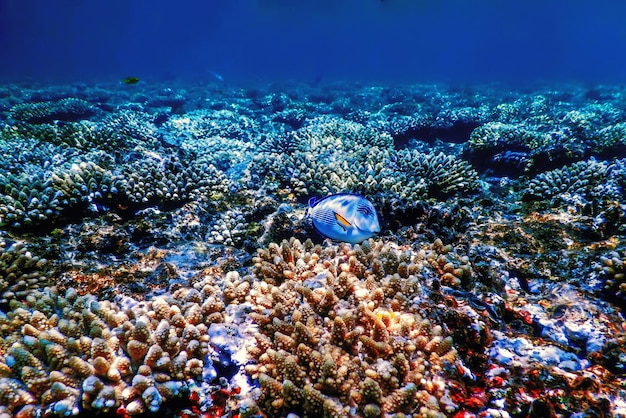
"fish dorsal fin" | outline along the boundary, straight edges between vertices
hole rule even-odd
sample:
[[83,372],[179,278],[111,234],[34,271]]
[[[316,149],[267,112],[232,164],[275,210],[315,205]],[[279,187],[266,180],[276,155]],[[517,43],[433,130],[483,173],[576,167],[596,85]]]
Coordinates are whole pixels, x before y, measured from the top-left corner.
[[315,196],[313,197],[312,197],[308,200],[308,204],[309,208],[313,208],[314,207],[322,200],[323,200],[323,196],[322,198]]
[[337,220],[338,224],[347,229],[347,228],[352,227],[352,224],[341,215],[339,213],[335,212],[334,213],[335,219]]
[[313,208],[314,207],[323,201],[327,199],[332,199],[337,198],[342,196],[355,197],[359,197],[359,196],[353,193],[347,192],[340,192],[342,193],[337,193],[324,196],[316,196],[312,197],[308,200],[308,204],[309,208]]

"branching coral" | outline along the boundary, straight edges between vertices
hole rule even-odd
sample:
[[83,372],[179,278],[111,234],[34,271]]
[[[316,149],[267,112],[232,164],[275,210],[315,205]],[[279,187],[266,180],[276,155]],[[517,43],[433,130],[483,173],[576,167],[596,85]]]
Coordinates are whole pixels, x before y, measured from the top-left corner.
[[570,199],[582,198],[588,201],[595,198],[617,198],[621,193],[618,182],[619,173],[615,165],[595,160],[594,158],[540,174],[529,182],[526,194],[527,198],[543,199],[552,198],[556,196],[570,196]]
[[443,154],[427,154],[407,150],[395,151],[391,137],[354,122],[322,118],[302,129],[274,140],[276,149],[260,154],[249,167],[250,178],[254,180],[275,181],[278,187],[287,187],[296,195],[322,195],[343,191],[353,191],[369,196],[379,195],[394,196],[409,200],[417,200],[428,197],[444,197],[454,194],[478,190],[478,175],[466,162]]
[[47,260],[32,254],[27,245],[22,242],[13,242],[0,239],[0,302],[4,305],[8,304],[11,300],[18,300],[22,299],[32,291],[47,284],[47,279],[43,272],[43,267],[47,264]]
[[318,194],[322,195],[343,190],[350,190],[370,194],[392,187],[388,177],[392,176],[387,167],[390,153],[393,148],[393,141],[389,135],[377,132],[360,124],[339,119],[320,118],[301,129],[290,134],[278,137],[272,142],[276,147],[270,149],[270,144],[263,145],[265,151],[257,157],[249,168],[250,175],[255,179],[262,179],[277,182],[279,187],[289,187],[296,195]]
[[91,295],[79,296],[70,288],[63,297],[53,288],[35,291],[23,298],[23,302],[11,301],[11,311],[1,317],[0,366],[6,376],[0,385],[11,385],[15,387],[14,397],[3,402],[14,415],[26,404],[60,415],[72,414],[79,410],[114,411],[119,407],[133,415],[149,411],[156,412],[164,401],[179,397],[188,387],[186,381],[216,374],[208,355],[210,351],[208,329],[211,324],[222,320],[221,311],[224,307],[219,298],[219,289],[206,284],[198,290],[191,288],[182,289],[165,298],[157,298],[148,303],[129,305],[124,309],[113,303],[98,300]]
[[228,183],[223,172],[211,165],[200,162],[186,166],[175,156],[164,157],[148,156],[135,162],[126,164],[123,168],[121,190],[126,199],[135,204],[146,205],[160,203],[182,202],[193,197],[204,199],[209,199],[215,194],[228,192]]
[[[453,156],[441,153],[437,154],[428,154],[413,150],[400,150],[397,156],[398,171],[403,174],[409,191],[423,188],[426,194],[431,197],[444,197],[459,193],[475,191],[479,190],[479,179],[478,174],[468,163]],[[411,197],[410,193],[405,197]]]
[[[321,414],[371,416],[419,410],[433,416],[446,416],[458,407],[448,401],[447,380],[459,377],[446,371],[451,364],[460,364],[453,341],[440,325],[431,322],[425,290],[422,284],[425,276],[442,274],[436,272],[450,250],[438,242],[417,252],[399,248],[383,241],[367,241],[362,245],[321,247],[308,241],[303,244],[294,239],[277,244],[272,244],[255,258],[256,275],[265,281],[248,285],[242,293],[232,293],[232,299],[252,303],[254,309],[250,316],[259,326],[262,333],[257,336],[257,347],[250,348],[250,353],[258,362],[245,368],[248,373],[259,379],[261,389],[258,404],[269,415],[285,415],[290,412],[313,416]],[[231,286],[237,288],[247,281],[242,279]],[[312,397],[312,401],[301,403],[308,397]]]
[[85,119],[95,114],[96,108],[91,104],[81,99],[71,98],[66,98],[58,101],[54,101],[31,103],[24,103],[13,106],[11,110],[11,117],[16,120],[31,123],[50,123],[56,120],[69,121]]

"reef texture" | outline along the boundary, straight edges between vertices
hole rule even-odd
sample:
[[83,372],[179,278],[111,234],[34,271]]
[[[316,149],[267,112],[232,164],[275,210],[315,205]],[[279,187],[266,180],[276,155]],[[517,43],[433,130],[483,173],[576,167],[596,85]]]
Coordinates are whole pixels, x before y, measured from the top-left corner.
[[263,144],[262,151],[250,168],[251,179],[264,179],[267,187],[286,188],[296,196],[323,195],[345,191],[357,192],[372,197],[380,194],[410,200],[438,197],[476,190],[478,186],[478,175],[466,162],[457,160],[453,155],[412,152],[407,150],[395,151],[392,136],[355,122],[324,117],[311,121],[310,125],[273,139]]
[[[626,94],[622,87],[547,86],[523,93],[486,86],[458,88],[443,86],[355,86],[340,83],[230,87],[222,83],[166,84],[141,82],[135,85],[108,84],[63,86],[7,84],[0,87],[0,418],[69,416],[288,417],[626,417],[626,199]],[[384,229],[380,235],[356,245],[332,242],[319,235],[306,215],[308,198],[339,192],[359,193],[373,201]]]
[[[448,258],[454,259],[440,242],[416,252],[381,241],[367,241],[363,245],[327,247],[292,240],[260,251],[255,259],[256,276],[265,279],[252,287],[246,297],[256,308],[249,316],[259,325],[258,343],[250,352],[256,363],[245,370],[260,383],[259,407],[274,417],[295,413],[310,416],[375,416],[416,411],[427,416],[446,416],[461,407],[452,399],[466,388],[456,381],[462,381],[467,370],[457,352],[451,333],[442,328],[442,318],[438,316],[437,303],[426,296],[427,270],[439,271],[442,277],[454,282],[472,274],[469,262],[460,257],[456,268]],[[477,345],[488,344],[488,334],[480,335],[485,326],[476,323]],[[444,263],[446,272],[439,269]],[[460,317],[454,319],[473,321]]]
[[11,301],[9,311],[1,317],[2,339],[0,363],[3,370],[3,383],[20,389],[13,397],[4,391],[7,401],[3,406],[8,413],[29,410],[28,405],[42,405],[44,414],[65,416],[76,414],[81,410],[110,411],[132,415],[158,411],[162,403],[191,393],[194,389],[187,381],[215,378],[217,374],[211,362],[208,329],[210,324],[222,322],[223,302],[213,294],[217,289],[206,286],[201,289],[181,289],[166,297],[155,298],[148,303],[135,303],[129,299],[119,305],[99,300],[88,294],[81,296],[71,287],[62,296],[53,287],[33,292],[21,302]]

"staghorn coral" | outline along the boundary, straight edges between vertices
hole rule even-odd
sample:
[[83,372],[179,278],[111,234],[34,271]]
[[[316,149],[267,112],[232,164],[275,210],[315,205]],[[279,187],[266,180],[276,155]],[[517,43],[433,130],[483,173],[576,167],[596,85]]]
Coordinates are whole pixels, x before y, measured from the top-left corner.
[[[369,240],[360,245],[345,245],[322,247],[309,241],[303,243],[292,239],[257,251],[255,275],[264,280],[232,294],[232,299],[240,303],[251,303],[254,308],[250,316],[259,326],[261,333],[257,336],[257,346],[249,348],[250,354],[258,363],[246,366],[246,372],[260,380],[259,407],[268,414],[283,416],[291,412],[308,416],[317,416],[323,413],[339,416],[350,414],[361,416],[412,412],[416,407],[433,416],[446,416],[458,407],[445,400],[447,396],[446,383],[459,376],[447,372],[448,364],[461,364],[453,341],[440,326],[428,319],[429,309],[415,309],[411,307],[427,304],[423,282],[444,272],[437,273],[442,260],[452,249],[438,242],[419,250],[401,249],[381,240]],[[237,288],[248,281],[244,278],[235,278],[231,288]]]

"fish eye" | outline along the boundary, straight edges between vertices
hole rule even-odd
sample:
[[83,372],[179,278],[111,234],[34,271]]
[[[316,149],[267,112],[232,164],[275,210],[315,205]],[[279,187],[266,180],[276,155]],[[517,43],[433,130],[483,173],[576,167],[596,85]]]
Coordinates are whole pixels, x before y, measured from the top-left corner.
[[371,208],[367,206],[358,206],[357,208],[357,212],[362,214],[363,215],[368,217],[373,216],[374,213],[373,212]]

